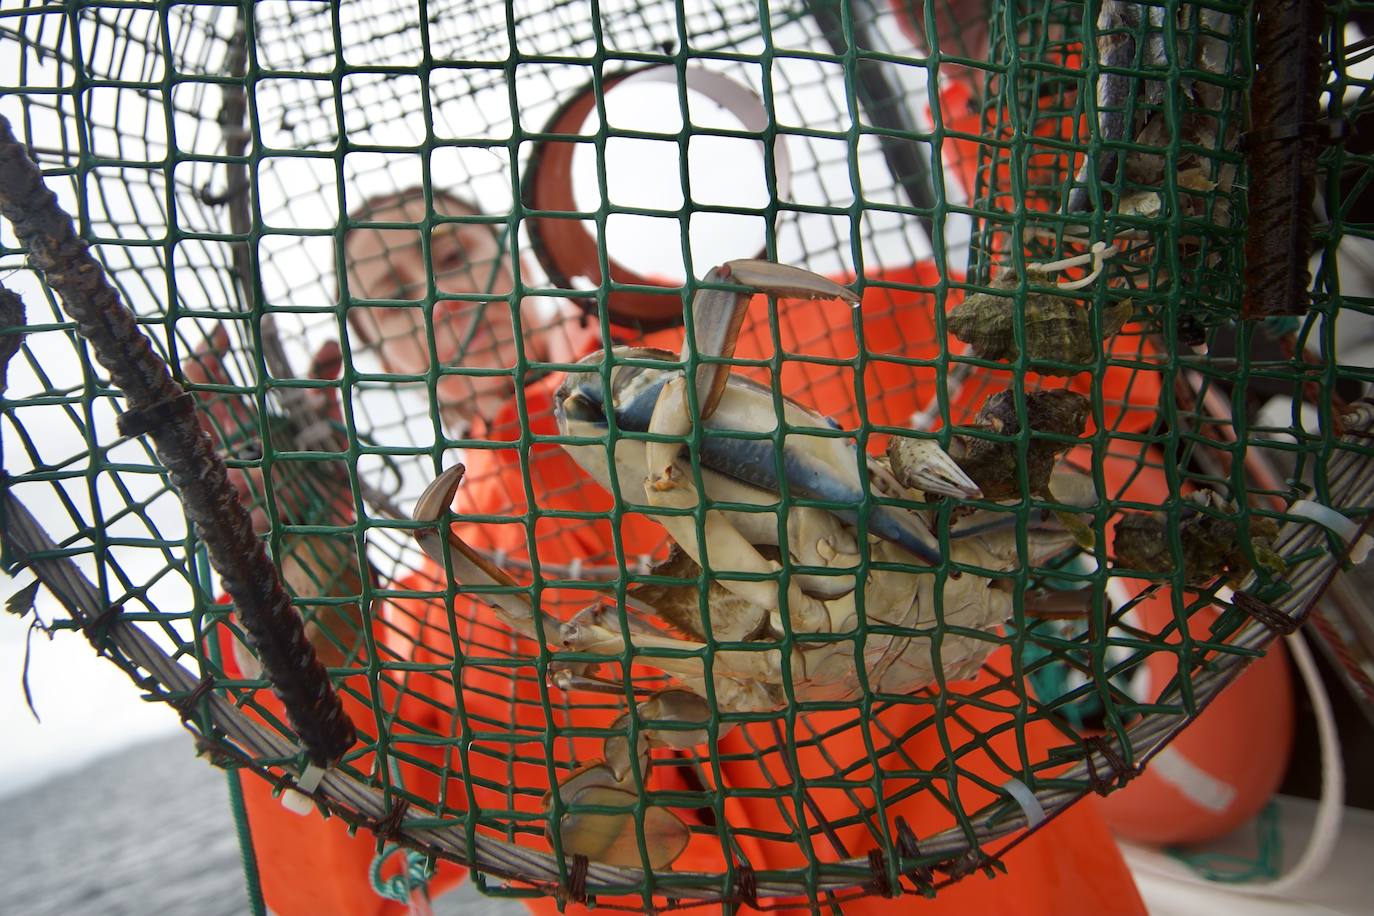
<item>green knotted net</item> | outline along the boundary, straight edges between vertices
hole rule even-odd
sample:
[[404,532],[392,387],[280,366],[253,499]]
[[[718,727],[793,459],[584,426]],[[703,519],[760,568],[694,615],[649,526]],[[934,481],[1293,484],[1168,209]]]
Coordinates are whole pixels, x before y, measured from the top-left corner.
[[[312,792],[317,809],[389,844],[386,859],[347,878],[403,898],[469,864],[483,893],[635,908],[799,898],[824,907],[862,893],[929,893],[981,869],[1079,797],[1118,788],[1316,599],[1353,538],[1312,522],[1301,506],[1328,505],[1362,525],[1370,508],[1368,362],[1347,346],[1371,322],[1367,132],[1369,3],[1325,6],[1314,49],[1321,100],[1295,131],[1315,177],[1311,300],[1273,317],[1244,310],[1251,190],[1292,177],[1252,171],[1249,149],[1287,136],[1257,129],[1247,114],[1258,41],[1253,7],[1227,3],[702,3],[269,0],[257,3],[9,3],[0,12],[0,109],[153,347],[191,392],[230,469],[246,473],[266,543],[358,738]],[[653,750],[620,794],[547,800],[550,788],[602,756],[607,739],[650,731],[629,706],[670,685],[663,659],[717,657],[721,643],[571,655],[514,635],[483,602],[493,591],[454,580],[420,553],[409,514],[425,484],[458,459],[468,465],[456,528],[555,623],[601,601],[618,633],[638,626],[637,589],[676,583],[705,591],[715,570],[674,578],[651,572],[671,547],[647,503],[608,495],[567,461],[550,405],[572,360],[613,342],[679,348],[684,310],[711,266],[755,255],[834,277],[863,296],[862,306],[758,297],[750,306],[734,370],[825,414],[874,457],[894,438],[937,442],[957,457],[991,452],[981,500],[867,493],[857,525],[881,502],[928,519],[942,563],[887,563],[860,537],[859,578],[918,572],[932,585],[920,621],[894,624],[888,608],[867,606],[819,637],[779,620],[752,652],[827,653],[850,667],[851,696],[775,682],[776,709],[722,708],[708,679],[706,741]],[[213,762],[241,772],[248,798],[319,781],[147,439],[115,424],[126,405],[5,213],[0,235],[0,280],[26,307],[5,317],[4,525],[9,570],[28,569],[142,691],[177,707]],[[991,570],[955,543],[971,507],[1006,522],[1011,553],[1025,559],[1038,525],[1069,525],[1079,545]],[[876,640],[937,660],[932,684],[895,694],[858,669]],[[947,619],[942,593],[973,578],[1009,591],[1004,618],[976,628]],[[584,859],[554,827],[574,815],[629,825],[615,863]],[[686,857],[655,868],[663,811],[686,830]],[[1041,392],[1065,389],[1081,423],[1040,415]],[[763,511],[780,525],[815,501],[785,492]],[[1036,603],[1077,607],[1070,617],[1042,618]],[[567,688],[569,675],[600,678],[602,691]],[[799,562],[781,551],[779,579],[789,582]]]

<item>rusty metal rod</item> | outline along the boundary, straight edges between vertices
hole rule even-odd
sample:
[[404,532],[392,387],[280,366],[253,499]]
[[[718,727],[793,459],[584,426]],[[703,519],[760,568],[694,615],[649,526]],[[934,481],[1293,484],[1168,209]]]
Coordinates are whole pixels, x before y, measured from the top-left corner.
[[303,622],[294,609],[262,542],[254,533],[248,512],[229,483],[225,465],[196,419],[194,401],[172,377],[167,364],[155,351],[84,242],[24,147],[16,138],[7,119],[0,117],[0,210],[29,251],[29,263],[45,273],[48,285],[61,296],[64,308],[128,402],[128,410],[120,419],[121,432],[131,435],[147,432],[226,590],[235,603],[250,641],[261,657],[263,667],[311,761],[325,766],[339,759],[356,740],[356,732],[304,632]]

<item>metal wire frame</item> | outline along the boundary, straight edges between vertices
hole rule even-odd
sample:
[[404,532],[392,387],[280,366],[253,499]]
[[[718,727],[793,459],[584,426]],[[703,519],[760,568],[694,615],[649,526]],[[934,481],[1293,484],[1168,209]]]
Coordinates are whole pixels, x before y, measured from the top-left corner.
[[[188,727],[201,738],[201,749],[219,764],[248,768],[286,789],[294,782],[263,764],[296,759],[296,743],[246,716],[226,697],[206,689],[137,626],[122,620],[108,622],[108,611],[95,588],[48,536],[40,523],[8,492],[4,509],[6,541],[18,556],[61,601],[74,620],[139,683],[158,685],[157,698],[177,707]],[[1039,791],[1038,798],[1050,818],[1098,786],[1102,790],[1132,777],[1253,661],[1282,630],[1299,626],[1334,575],[1346,564],[1353,543],[1332,551],[1326,533],[1309,525],[1288,524],[1279,535],[1278,550],[1295,559],[1289,590],[1272,604],[1278,616],[1266,624],[1239,611],[1231,616],[1239,621],[1227,644],[1229,649],[1188,675],[1193,697],[1175,713],[1157,711],[1131,725],[1123,738],[1106,737],[1059,777],[1078,787]],[[491,837],[480,837],[470,848],[461,830],[409,827],[405,819],[393,820],[398,803],[340,770],[328,771],[312,795],[317,805],[350,823],[373,829],[388,825],[388,839],[426,854],[446,858],[513,882],[565,892],[569,864],[554,856]],[[1013,802],[979,813],[969,824],[980,843],[1016,837],[996,851],[961,861],[969,851],[967,832],[957,828],[920,840],[919,852],[882,862],[894,872],[888,887],[915,893],[936,889],[979,867],[986,867],[1029,834],[1025,812]],[[650,873],[592,864],[586,870],[586,893],[616,895],[643,889],[665,898],[741,901],[734,874]],[[1365,460],[1358,451],[1340,450],[1330,465],[1332,494],[1341,505],[1368,505],[1374,497],[1374,478],[1364,472]],[[841,892],[875,878],[873,860],[866,855],[820,864],[816,892]],[[1358,446],[1374,429],[1374,404],[1365,404],[1345,419],[1351,432],[1341,444]],[[796,882],[759,876],[755,890],[760,897],[792,897],[801,890]],[[935,882],[929,876],[937,868],[954,874]],[[1164,691],[1163,699],[1179,696],[1178,684]]]
[[[363,42],[345,47],[333,45],[320,56],[328,62],[324,69],[307,60],[298,69],[273,55],[288,44],[282,36],[292,29],[307,27],[312,17],[331,23],[328,31],[335,39],[342,36],[341,20],[330,15],[324,4],[305,13],[276,16],[269,5],[254,23],[259,27],[256,46],[258,61],[254,79],[261,80],[259,101],[270,96],[269,81],[275,80],[301,85],[327,82],[313,77],[336,76],[355,80],[354,95],[363,100],[358,113],[378,115],[389,101],[385,91],[375,91],[376,86],[410,79],[410,63],[391,58],[395,42],[413,34],[420,27],[419,21],[382,22],[375,35]],[[1038,101],[1033,107],[1037,113],[1029,119],[1031,124],[1051,121],[1060,114],[1080,114],[1081,94],[1069,95],[1067,58],[1078,39],[1071,29],[1081,24],[1070,14],[1070,4],[1050,4],[1041,15],[1026,17],[1027,7],[1017,7],[1016,14],[1026,19],[1062,27],[1021,32],[1014,29],[1004,29],[993,40],[1007,43],[1001,59],[1035,63],[1042,74],[1031,81],[1013,81],[1010,69],[999,69],[989,78],[988,120],[994,125],[994,137],[1004,128],[1017,128],[1010,101],[1011,91],[997,92],[996,79],[1002,79],[1018,89],[1033,84],[1037,88],[1027,94]],[[1207,460],[1220,461],[1215,470],[1185,472],[1186,479],[1203,484],[1228,488],[1235,495],[1291,495],[1291,486],[1256,488],[1251,481],[1238,480],[1234,469],[1236,465],[1225,466],[1225,461],[1236,449],[1223,438],[1217,423],[1198,410],[1178,407],[1164,420],[1133,438],[1116,436],[1130,443],[1161,442],[1168,447],[1171,458],[1176,457],[1185,465],[1195,460],[1201,466]],[[957,872],[991,861],[991,856],[978,855],[966,861],[959,854],[972,841],[1005,836],[1007,831],[1015,831],[1018,815],[1009,802],[1001,802],[991,810],[971,815],[962,830],[954,829],[937,837],[920,837],[920,855],[900,855],[901,837],[890,836],[884,826],[876,830],[875,844],[883,846],[884,858],[882,865],[891,879],[907,865],[916,869],[954,863],[951,867]],[[1204,374],[1200,387],[1203,396],[1223,382],[1238,382],[1242,386],[1265,376],[1281,377],[1291,389],[1315,380],[1328,392],[1335,381],[1359,379],[1363,374],[1356,367],[1338,365],[1331,368],[1303,369],[1297,361],[1290,358],[1258,358],[1244,355],[1239,362],[1240,373],[1222,362],[1197,357],[1180,348],[1166,345],[1163,352],[1170,354],[1166,363],[1150,364],[1150,371],[1171,371],[1177,378],[1192,369]],[[970,208],[984,220],[984,234],[980,236],[970,290],[980,288],[1004,264],[1015,259],[1048,256],[1049,251],[1073,247],[1082,228],[1075,220],[1059,221],[1050,231],[1054,245],[1023,251],[1009,240],[1044,231],[1039,219],[1006,220],[1005,211],[1015,208],[999,206],[996,194]],[[1176,315],[1187,300],[1222,306],[1237,298],[1233,273],[1227,267],[1234,262],[1223,259],[1220,267],[1198,278],[1199,282],[1170,282],[1170,278],[1186,277],[1189,264],[1167,250],[1164,264],[1150,264],[1143,276],[1133,279],[1143,314]],[[238,689],[240,701],[274,725],[268,728],[242,716],[228,727],[241,752],[247,750],[257,770],[274,773],[272,778],[281,780],[280,770],[272,771],[273,764],[288,767],[297,754],[281,723],[275,723],[262,707],[254,703],[250,693],[254,685],[226,684],[222,671],[202,659],[202,672],[222,689]],[[325,793],[336,793],[340,801],[332,803],[343,814],[370,828],[393,826],[396,801],[410,801],[414,806],[434,803],[369,774],[353,772],[354,783],[349,783],[343,772],[326,776]],[[850,885],[874,881],[873,861],[825,848],[827,827],[833,829],[834,824],[799,822],[794,816],[791,829],[798,834],[811,834],[818,838],[818,847],[824,850],[824,860],[816,864],[819,877],[816,885],[788,880],[786,875],[774,880],[763,874],[757,892],[764,895],[837,892],[846,882]],[[122,170],[121,181],[134,188],[153,186],[153,179],[138,177],[139,170],[124,164],[126,161],[149,161],[157,158],[146,151],[132,135],[98,123],[105,112],[92,110],[88,115],[96,128],[104,127],[114,140],[113,155],[92,155],[84,140],[65,150],[56,149],[47,157],[50,174],[59,176],[67,167],[87,177],[99,177],[101,170]],[[633,872],[622,874],[593,865],[586,873],[589,887],[610,894],[613,890],[639,889],[644,895],[662,893],[682,897],[739,895],[737,886],[741,872],[730,862],[722,875],[673,875],[665,885],[660,877],[657,884]],[[127,227],[111,225],[97,226],[93,234],[104,240],[101,249],[131,300],[146,302],[157,290],[146,278],[161,271],[172,272],[169,263],[155,264],[139,257],[138,245],[117,243]],[[184,114],[202,114],[214,110],[223,71],[215,72],[218,62],[209,60],[209,56],[201,58],[202,69],[212,74],[187,84],[176,81],[186,72],[199,72],[192,60],[190,66],[185,66],[197,53],[190,45],[179,46],[170,58],[179,77],[171,81],[171,106]],[[225,241],[238,241],[236,233],[206,233],[191,274],[204,286],[196,298],[218,298],[225,302],[251,302],[233,289],[234,283],[225,279],[232,276]],[[522,877],[521,868],[529,867],[542,880],[548,880],[548,886],[568,886],[569,863],[554,858],[551,865],[540,853],[506,850],[500,853],[486,853],[486,844],[501,842],[479,834],[478,867],[489,866],[493,872],[517,879]],[[184,653],[187,646],[201,645],[204,633],[199,628],[225,625],[221,612],[199,607],[179,621],[158,602],[148,602],[144,619],[153,626],[159,626]],[[1316,468],[1323,497],[1335,505],[1367,506],[1367,494],[1359,494],[1347,504],[1335,486],[1336,463],[1325,462],[1331,444],[1320,436],[1305,438],[1288,450],[1299,460],[1298,477]],[[282,134],[290,136],[293,150],[309,152],[329,137],[329,129],[336,138],[343,133],[375,139],[365,117],[343,127],[307,119],[279,126]],[[182,229],[193,235],[203,228],[195,220],[203,218],[205,227],[216,227],[219,221],[218,205],[206,202],[206,195],[199,192],[206,183],[197,179],[176,181],[178,200],[192,221]],[[1040,790],[1050,808],[1060,799],[1085,791],[1117,765],[1099,748],[1088,753],[1093,761],[1092,769],[1084,763],[1069,771],[1081,784],[1073,790],[1052,788],[1048,779]],[[816,263],[836,253],[843,259],[845,239],[826,238],[825,234],[784,227],[777,232],[781,241],[787,232],[796,232],[804,259]],[[126,489],[118,495],[125,508],[103,511],[98,502],[94,517],[117,524],[131,517],[156,533],[158,526],[144,511],[143,504],[149,498]],[[157,538],[156,547],[166,558],[166,570],[158,574],[164,579],[186,575],[194,545],[179,536]],[[1360,301],[1333,298],[1295,332],[1301,341],[1331,334],[1327,323],[1339,310],[1367,308]],[[99,384],[88,383],[69,388],[45,379],[45,391],[74,410],[87,410],[92,401],[106,396]],[[146,17],[140,26],[135,17],[153,12],[150,9],[140,10],[136,4],[108,8],[111,31],[139,41],[139,29],[158,20]],[[1039,182],[1023,188],[1023,197],[1033,198],[1062,191],[1068,176],[1071,157],[1061,156],[1058,164],[1038,174]],[[414,824],[409,832],[424,849],[441,849],[454,856],[466,852],[457,830],[425,830]],[[742,35],[758,29],[758,23],[735,7],[713,7],[703,15],[709,20],[712,15],[718,15],[712,26],[723,37],[733,29]],[[983,148],[989,159],[982,165],[985,187],[992,189],[1002,187],[997,169],[1001,164],[1015,166],[1014,147],[991,144]],[[639,8],[638,19],[626,19],[626,30],[656,35],[668,26],[675,33],[679,27],[672,12],[665,12],[658,19],[652,8]],[[1239,225],[1208,230],[1213,235],[1198,246],[1199,264],[1215,252],[1227,257],[1239,235]],[[99,572],[102,577],[110,576],[113,565],[115,582],[101,581],[98,589],[101,594],[119,595],[127,592],[141,596],[147,594],[147,584],[136,580],[121,581],[117,563],[99,563]],[[1016,373],[952,353],[938,368],[951,364],[970,367],[970,373],[995,388],[996,382],[987,379],[1010,379]],[[1151,233],[1158,233],[1161,223],[1149,219],[1119,219],[1113,238],[1127,237],[1130,231],[1148,236],[1143,243],[1159,249],[1159,242]],[[467,87],[468,92],[493,86],[498,71],[478,54],[458,55],[468,61],[477,61]],[[1129,745],[1122,743],[1116,751],[1122,760],[1132,760],[1132,751],[1149,754],[1158,735],[1149,728],[1131,732]],[[97,42],[82,72],[86,77],[91,70],[102,69],[107,73],[119,72],[119,55]],[[1199,703],[1197,685],[1207,686],[1210,682],[1204,678],[1196,682],[1190,678],[1181,683],[1177,717],[1186,718],[1195,713]],[[196,166],[201,164],[220,165],[218,137],[207,131],[194,145],[203,157],[183,163]],[[536,63],[545,63],[551,71],[557,62],[552,59],[567,49],[555,44],[555,35],[529,34],[522,35],[534,43],[535,51],[550,58]],[[1232,653],[1254,648],[1243,643],[1224,642],[1224,636],[1192,646],[1193,650],[1223,652],[1219,664],[1231,663]],[[80,465],[46,466],[43,471],[25,479],[31,493],[39,485],[62,475],[80,477]],[[285,274],[294,249],[287,248],[260,260],[257,275]],[[158,84],[165,83],[168,70],[139,72],[134,94],[150,95],[164,90]],[[282,386],[258,382],[256,360],[245,363],[242,376],[249,381],[242,389],[274,396],[274,391]],[[842,68],[844,61],[823,53],[798,53],[795,59],[824,68]],[[365,57],[381,62],[375,66],[345,67],[336,73],[334,55],[344,55],[350,59]],[[43,110],[44,86],[39,82],[28,89],[28,99],[37,103],[23,108],[26,114]],[[508,642],[504,635],[495,631],[477,634],[474,641],[477,646],[499,647]],[[720,38],[720,45],[693,41],[693,48],[734,60],[724,49],[728,48],[727,37]],[[95,537],[96,550],[103,558],[109,550],[123,546],[120,535]],[[1258,448],[1266,431],[1252,428],[1240,432],[1241,447]],[[223,313],[177,302],[178,315],[218,317]],[[86,202],[93,210],[116,184],[108,178],[94,183],[98,194]],[[506,824],[505,832],[511,838],[521,838],[539,828],[531,823]],[[1214,595],[1197,595],[1181,602],[1183,614],[1211,602]],[[396,711],[378,709],[377,729],[406,724],[396,721]],[[174,681],[189,693],[196,686],[162,665],[159,669],[169,684]],[[64,538],[64,551],[82,553],[84,530]],[[866,184],[863,206],[886,213],[881,195],[870,193]],[[790,742],[784,739],[767,741],[752,746],[756,753],[776,751]],[[284,105],[280,111],[306,113],[312,110],[313,101],[298,98],[295,105]],[[812,746],[823,746],[825,737],[833,737],[834,731],[825,727],[816,727],[810,740]],[[1103,365],[1122,363],[1148,363],[1148,358],[1137,352],[1133,357],[1109,357]],[[392,571],[414,563],[403,555],[385,558],[392,568],[385,570],[390,581]],[[631,58],[666,62],[676,54],[632,52]],[[175,310],[172,308],[146,310],[154,326]],[[260,118],[255,126],[260,135],[272,136],[278,126]],[[190,638],[175,626],[177,623],[196,621],[197,630]],[[501,36],[501,28],[509,24],[513,17],[475,36]],[[1165,241],[1174,244],[1181,242],[1177,226],[1167,227]],[[192,102],[178,100],[179,90],[189,86],[199,93],[191,96]],[[822,206],[826,217],[843,208],[828,199]],[[262,332],[246,319],[239,324],[248,330],[249,339]],[[218,42],[226,16],[216,22],[210,34]],[[897,745],[909,735],[885,735],[887,745]],[[282,211],[263,213],[265,222],[272,225]],[[1073,663],[1072,652],[1061,651],[1057,657],[1060,662]],[[895,205],[890,212],[904,217],[913,215],[909,210]],[[69,513],[74,520],[89,514],[70,505]],[[981,698],[972,692],[958,701],[976,704]],[[1230,154],[1225,150],[1212,150],[1217,161],[1225,161]],[[146,455],[131,463],[147,469],[151,465]],[[178,11],[178,15],[208,15],[208,10]],[[463,812],[441,809],[435,814],[461,817]],[[915,242],[901,241],[914,259]],[[267,191],[271,192],[271,181],[280,179],[268,169]],[[78,16],[99,17],[104,13],[94,9]],[[287,299],[277,304],[298,308],[298,301]],[[512,679],[530,679],[533,673],[512,674]],[[351,445],[350,458],[361,457],[361,450]],[[1216,207],[1218,194],[1209,196],[1208,207]],[[94,85],[93,89],[110,88],[122,91],[125,87]],[[1333,224],[1332,236],[1341,235],[1341,226]],[[1058,105],[1045,104],[1040,107],[1046,98],[1058,99]],[[56,20],[66,23],[72,20],[63,12]],[[375,526],[372,531],[384,537],[388,531]],[[694,36],[701,34],[694,24],[687,31]],[[1258,641],[1252,624],[1245,632]],[[55,90],[52,97],[66,99],[68,95]],[[150,118],[158,114],[156,105],[149,106]],[[1295,541],[1284,541],[1285,546],[1304,547]],[[1043,712],[1050,715],[1054,705],[1046,703]],[[865,243],[881,234],[876,231],[865,237]],[[108,213],[116,208],[106,201],[103,209]],[[868,807],[867,802],[854,803],[856,810]],[[797,716],[799,725],[807,720],[807,713]],[[530,114],[531,123],[538,123],[537,111]],[[170,334],[168,351],[177,349]],[[207,123],[204,117],[194,118],[196,125]],[[1339,150],[1328,155],[1333,159],[1344,155]],[[431,32],[430,47],[433,48],[437,32]],[[423,450],[427,459],[433,455],[433,448]],[[122,468],[110,467],[117,479]],[[1171,147],[1167,152],[1176,156],[1181,150]],[[288,227],[305,233],[310,227]],[[1237,613],[1226,619],[1234,626]],[[1111,622],[1122,625],[1119,613]],[[1355,223],[1351,231],[1357,233],[1363,230]],[[204,733],[214,736],[208,722]],[[1368,168],[1368,163],[1355,159],[1356,164]],[[1065,731],[1066,736],[1077,742],[1077,736]],[[1279,445],[1264,444],[1267,449],[1279,449]],[[880,52],[868,59],[885,59]],[[843,774],[836,772],[836,782],[842,782]],[[505,166],[493,171],[504,176]],[[193,339],[183,341],[184,347],[195,343]],[[43,451],[35,445],[32,453],[39,454]],[[1351,109],[1358,112],[1362,99]],[[1015,43],[1015,54],[1006,46]],[[366,92],[371,87],[375,92],[370,98]],[[496,125],[488,124],[482,130],[491,130]],[[233,749],[219,748],[232,756]],[[1171,634],[1155,634],[1162,640]],[[1294,580],[1305,587],[1306,579]],[[315,131],[324,123],[323,134]],[[163,50],[157,42],[149,46]],[[169,607],[182,607],[184,604],[168,604]],[[282,160],[302,157],[280,156]],[[300,74],[313,74],[311,78],[300,77]],[[185,272],[176,270],[175,274],[182,277]],[[947,206],[949,213],[959,208]],[[211,694],[219,702],[220,693]],[[42,363],[25,352],[35,363]],[[267,163],[257,162],[261,170]],[[1172,332],[1165,328],[1166,339]],[[193,195],[179,196],[193,190]],[[1191,232],[1199,231],[1198,227],[1191,227]],[[124,486],[124,481],[118,481],[117,486]],[[382,785],[380,791],[376,788],[378,782]]]

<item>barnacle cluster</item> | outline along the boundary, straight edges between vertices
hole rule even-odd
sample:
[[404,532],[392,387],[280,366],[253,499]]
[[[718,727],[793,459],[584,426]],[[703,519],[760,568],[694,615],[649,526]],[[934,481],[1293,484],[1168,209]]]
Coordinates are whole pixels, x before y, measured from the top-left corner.
[[[1130,299],[1121,299],[1102,312],[1095,331],[1093,312],[1060,293],[1049,293],[1044,288],[1055,288],[1054,278],[1041,270],[1030,268],[1025,272],[1025,298],[1021,313],[1024,330],[1025,355],[1043,375],[1071,376],[1096,363],[1103,340],[1116,335],[1131,317],[1132,305]],[[948,328],[959,340],[970,345],[973,355],[980,359],[1013,362],[1021,356],[1015,333],[1015,302],[1011,294],[1023,286],[1015,271],[1005,271],[990,283],[991,290],[973,293],[947,314]]]
[[[1193,506],[1184,507],[1177,525],[1186,582],[1193,585],[1204,585],[1225,574],[1229,584],[1236,585],[1252,571],[1251,555],[1264,568],[1281,573],[1286,565],[1272,548],[1279,532],[1277,524],[1271,519],[1256,516],[1251,518],[1248,527],[1249,540],[1234,508],[1213,491],[1200,491]],[[1171,544],[1169,518],[1165,513],[1124,512],[1116,525],[1113,547],[1118,566],[1141,571],[1168,574],[1175,573],[1177,566]]]
[[1048,499],[1051,476],[1058,461],[1085,431],[1091,405],[1083,395],[1064,389],[1032,391],[1025,394],[1027,427],[1031,433],[1023,462],[1017,440],[1022,431],[1014,391],[1008,389],[994,395],[985,401],[972,426],[995,436],[955,435],[951,455],[980,488],[985,498],[993,500],[1015,499],[1020,497],[1019,468],[1025,465],[1031,495]]

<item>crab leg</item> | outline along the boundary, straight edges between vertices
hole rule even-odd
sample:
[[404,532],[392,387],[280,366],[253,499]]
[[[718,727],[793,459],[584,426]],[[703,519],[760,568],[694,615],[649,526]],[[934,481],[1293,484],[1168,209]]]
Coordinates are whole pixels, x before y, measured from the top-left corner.
[[[688,749],[707,742],[710,710],[705,700],[692,691],[671,687],[653,694],[636,705],[637,718],[644,723],[637,733],[635,752],[632,756],[628,733],[632,715],[626,711],[612,725],[612,729],[623,734],[614,734],[604,742],[604,760],[584,766],[560,781],[557,791],[564,804],[631,805],[640,793],[634,778],[633,757],[638,759],[640,774],[648,774],[653,762],[649,754],[652,748]],[[559,824],[559,834],[565,849],[602,862],[632,867],[640,864],[635,820],[629,815],[592,815],[574,811],[564,815]],[[674,813],[651,805],[644,813],[644,840],[652,868],[666,868],[681,855],[690,837],[687,827]]]
[[[578,769],[562,781],[555,790],[563,804],[574,809],[560,817],[558,833],[565,854],[582,855],[591,860],[624,867],[640,867],[642,863],[638,849],[636,820],[632,812],[638,803],[640,794],[632,780],[621,780],[605,762]],[[656,870],[668,868],[684,851],[690,839],[688,828],[675,814],[664,808],[652,805],[645,808],[643,819],[644,836],[650,867]],[[576,809],[595,805],[623,809],[623,812],[607,814]],[[553,791],[545,799],[546,808],[552,803]]]
[[[727,577],[742,574],[772,575],[782,568],[778,563],[764,557],[721,512],[712,510],[705,513],[704,530],[708,547],[704,551],[698,538],[695,517],[688,515],[658,516],[658,520],[683,550],[705,568],[711,568],[716,582],[737,595],[773,613],[780,610],[779,583],[774,580],[746,580]],[[823,587],[829,587],[842,577],[798,577],[793,578],[787,589],[788,611],[793,627],[802,632],[826,632],[830,630],[830,615],[824,603],[803,590],[803,580],[824,578]],[[666,491],[656,491],[652,482],[646,483],[646,494],[651,502],[662,507],[689,510],[695,509],[699,502],[696,488],[688,481],[683,481],[677,488]],[[853,587],[842,587],[841,594],[851,592]]]
[[[446,556],[458,581],[468,585],[518,587],[518,583],[505,572],[474,550],[450,529],[445,528],[443,535],[434,528],[417,529],[414,536],[422,550],[442,567]],[[456,464],[443,472],[425,489],[411,514],[416,522],[438,522],[450,506],[465,472],[464,464]],[[520,593],[507,592],[484,595],[485,600],[494,605],[500,618],[517,632],[539,641],[533,608]]]
[[[702,644],[665,635],[635,634],[629,645],[618,629],[584,619],[580,615],[562,625],[559,634],[564,648],[581,653],[602,654],[615,658],[621,657],[630,646],[636,649],[686,651],[701,651]],[[718,650],[713,657],[713,671],[717,679],[778,680],[780,669],[780,650],[746,652]],[[675,658],[655,656],[652,660],[653,666],[669,674],[697,684],[702,684],[706,673],[701,658]]]
[[[717,701],[721,708],[739,711],[762,711],[778,708],[782,671],[780,647],[762,651],[735,651],[718,649],[712,659],[712,675]],[[602,613],[588,609],[562,625],[559,635],[563,648],[576,652],[603,655],[617,660],[627,653],[645,649],[697,653],[703,648],[702,643],[662,635],[634,633],[628,643],[617,626],[608,625]],[[640,658],[681,681],[697,695],[705,693],[706,670],[703,659],[696,657],[665,657],[657,654],[651,659]],[[792,670],[797,677],[804,677],[807,669],[807,653],[795,648],[792,652]]]
[[[649,750],[654,747],[688,749],[707,743],[709,737],[707,727],[710,720],[710,710],[705,700],[694,692],[678,688],[669,688],[655,693],[636,706],[637,716],[646,723],[638,732],[637,751],[641,772],[647,771],[650,765]],[[604,744],[605,761],[619,779],[627,779],[632,772],[628,734],[608,737]],[[615,730],[628,730],[630,715],[627,711],[610,726]],[[688,729],[664,729],[650,726],[661,721],[696,726]],[[722,734],[730,728],[722,725]]]
[[[519,587],[512,578],[474,550],[450,529],[445,538],[431,528],[416,531],[416,538],[424,552],[438,563],[444,563],[445,554],[459,580],[468,585]],[[551,626],[548,635],[556,638],[567,648],[575,651],[621,656],[628,647],[618,627],[607,627],[602,609],[593,606],[555,629]],[[778,651],[766,652],[722,652],[717,654],[713,667],[718,678],[737,678],[775,682],[780,674]],[[426,488],[413,513],[414,520],[422,522],[436,522],[450,504],[465,470],[460,464],[448,469]],[[483,595],[484,599],[495,606],[502,621],[516,631],[537,641],[541,639],[536,628],[534,610],[521,594],[508,592]],[[704,676],[702,661],[697,658],[654,658],[654,665],[668,674],[701,684]],[[636,632],[632,646],[641,648],[696,651],[702,644],[662,635]]]

